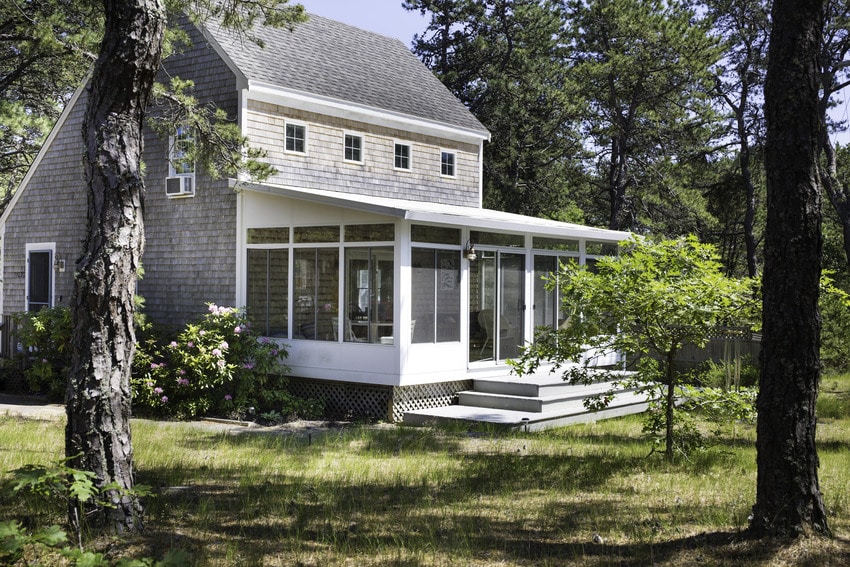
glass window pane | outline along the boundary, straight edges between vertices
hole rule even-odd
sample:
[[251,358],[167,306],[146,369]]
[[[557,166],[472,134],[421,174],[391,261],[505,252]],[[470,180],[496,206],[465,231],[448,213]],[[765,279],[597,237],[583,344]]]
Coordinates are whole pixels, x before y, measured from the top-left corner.
[[349,161],[362,162],[362,137],[357,135],[347,134],[344,137],[344,159]]
[[585,246],[586,254],[591,255],[616,255],[618,247],[616,243],[587,241]]
[[393,224],[368,224],[364,225],[345,225],[345,242],[361,242],[394,241],[395,237],[395,228]]
[[310,226],[306,227],[295,227],[294,232],[294,239],[295,243],[322,243],[339,242],[340,238],[340,230],[338,226]]
[[573,252],[578,253],[579,251],[579,241],[575,240],[543,237],[533,237],[533,248],[537,249]]
[[305,144],[306,130],[303,125],[291,124],[286,124],[285,133],[285,147],[287,151],[302,153],[305,153]]
[[453,152],[449,152],[443,151],[441,154],[441,175],[446,176],[455,176],[455,155]]
[[289,243],[289,229],[282,227],[280,228],[253,228],[247,230],[247,244],[264,244]]
[[533,288],[534,326],[536,331],[538,327],[544,326],[553,329],[559,322],[557,317],[559,310],[557,302],[557,289],[547,290],[546,285],[549,277],[557,272],[558,264],[558,258],[554,256],[534,256]]
[[495,233],[479,231],[470,231],[470,238],[474,244],[478,244],[513,247],[524,247],[524,236],[500,233]]
[[396,143],[394,153],[394,167],[398,169],[410,169],[410,145]]
[[460,229],[424,225],[411,225],[411,240],[418,242],[425,242],[438,244],[455,245],[461,244],[461,233]]

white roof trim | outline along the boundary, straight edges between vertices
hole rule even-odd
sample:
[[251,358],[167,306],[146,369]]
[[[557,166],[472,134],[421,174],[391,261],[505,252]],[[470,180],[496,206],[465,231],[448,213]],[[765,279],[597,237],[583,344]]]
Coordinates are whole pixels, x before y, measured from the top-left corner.
[[350,120],[358,121],[380,126],[444,138],[477,145],[484,141],[490,141],[490,133],[485,130],[468,129],[426,119],[328,97],[254,81],[249,81],[247,92],[248,97],[258,101]]
[[231,180],[231,185],[237,190],[245,190],[281,196],[316,203],[384,215],[416,222],[468,227],[474,229],[566,238],[574,238],[608,242],[620,242],[631,237],[630,232],[609,230],[480,208],[350,194],[324,190],[316,190],[282,185],[253,183]]
[[[0,227],[4,224],[14,208],[21,195],[25,190],[40,164],[49,150],[68,117],[75,107],[80,96],[87,86],[91,77],[92,73],[90,69],[65,106],[60,116],[52,128],[36,156],[30,165],[25,175],[0,218]],[[80,134],[80,143],[82,144],[82,134]]]

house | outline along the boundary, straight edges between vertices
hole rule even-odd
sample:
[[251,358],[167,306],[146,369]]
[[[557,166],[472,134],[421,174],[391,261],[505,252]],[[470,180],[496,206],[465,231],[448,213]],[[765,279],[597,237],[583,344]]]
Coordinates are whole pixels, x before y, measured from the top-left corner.
[[[182,157],[194,134],[178,124],[169,140],[147,131],[145,141],[146,184],[144,277],[137,285],[152,321],[176,326],[205,311],[207,302],[246,307],[255,325],[268,337],[288,343],[294,387],[349,410],[399,420],[404,411],[447,404],[475,378],[507,375],[505,363],[540,326],[557,326],[562,320],[556,291],[545,290],[542,278],[566,258],[589,264],[628,234],[482,209],[482,159],[489,132],[399,41],[314,15],[294,30],[257,29],[265,48],[235,37],[210,22],[202,29],[187,24],[192,47],[166,60],[163,75],[194,80],[196,97],[224,109],[278,172],[262,183],[212,178]],[[73,97],[1,219],[2,277],[0,309],[4,315],[67,303],[72,292],[74,265],[81,253],[86,211],[80,132],[87,94],[82,87]]]

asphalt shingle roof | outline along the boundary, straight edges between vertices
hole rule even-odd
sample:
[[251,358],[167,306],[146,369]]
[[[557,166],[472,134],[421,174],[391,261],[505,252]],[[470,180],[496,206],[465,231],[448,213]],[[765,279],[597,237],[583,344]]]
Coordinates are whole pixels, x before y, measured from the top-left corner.
[[484,133],[486,129],[400,40],[311,14],[308,22],[296,25],[293,31],[282,28],[259,27],[251,32],[265,43],[264,48],[220,28],[210,21],[205,27],[248,80],[373,108]]

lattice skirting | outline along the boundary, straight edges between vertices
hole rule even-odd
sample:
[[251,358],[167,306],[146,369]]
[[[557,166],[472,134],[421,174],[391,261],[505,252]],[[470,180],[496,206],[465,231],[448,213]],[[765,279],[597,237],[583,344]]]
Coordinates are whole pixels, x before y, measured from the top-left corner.
[[473,380],[462,380],[449,382],[407,386],[383,386],[290,377],[290,390],[298,396],[323,400],[326,408],[329,412],[344,415],[367,417],[395,422],[401,421],[406,411],[451,405],[458,391],[471,389]]

